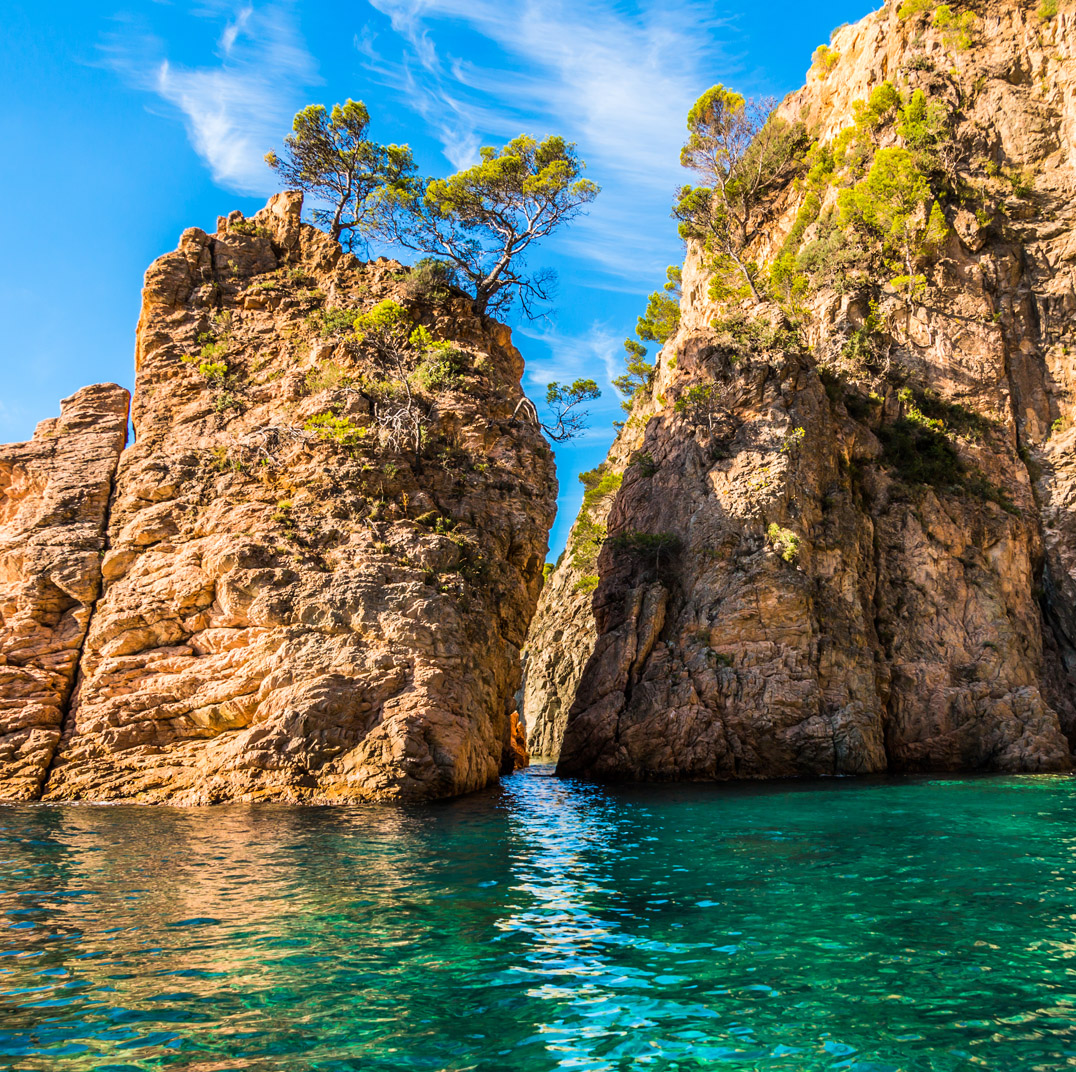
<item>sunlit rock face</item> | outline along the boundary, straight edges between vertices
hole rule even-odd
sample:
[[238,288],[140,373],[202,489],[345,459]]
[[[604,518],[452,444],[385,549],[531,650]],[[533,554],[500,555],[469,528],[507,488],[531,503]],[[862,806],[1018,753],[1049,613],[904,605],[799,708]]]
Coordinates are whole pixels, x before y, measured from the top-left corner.
[[27,800],[38,796],[53,758],[92,609],[101,587],[101,566],[113,479],[127,433],[128,393],[116,385],[99,385],[82,389],[61,403],[61,416],[40,422],[31,441],[0,447],[0,801]]
[[[895,1],[832,39],[836,62],[819,64],[779,111],[790,122],[803,121],[810,141],[829,143],[856,121],[855,105],[888,79],[907,100],[919,88],[952,119],[952,195],[940,199],[949,234],[918,268],[925,278],[913,295],[888,281],[893,271],[836,285],[825,276],[804,295],[800,339],[785,335],[777,306],[743,303],[753,331],[729,330],[730,306],[711,299],[712,276],[702,249],[688,247],[680,331],[665,344],[631,457],[612,460],[624,476],[605,512],[608,535],[594,569],[598,583],[555,633],[554,587],[547,588],[528,644],[526,717],[532,741],[560,756],[560,772],[612,779],[755,778],[930,769],[1036,771],[1066,769],[1076,731],[1076,423],[1076,26],[1070,11],[1042,20],[1036,2],[982,4],[969,42],[936,23],[930,11],[902,19]],[[769,266],[788,241],[809,191],[803,171],[767,205],[770,221],[750,255]],[[820,210],[797,240],[801,250],[819,235],[843,183],[822,190]],[[554,684],[532,685],[532,667],[582,667]],[[893,121],[880,128],[879,147],[903,145]],[[842,250],[854,268],[859,250]]]
[[[132,800],[186,803],[269,799],[318,802],[434,798],[480,789],[513,763],[510,722],[524,636],[537,599],[557,490],[551,453],[534,422],[515,418],[523,363],[506,327],[474,314],[462,295],[422,293],[403,267],[388,260],[362,264],[300,218],[301,197],[282,193],[251,220],[233,212],[212,236],[194,228],[147,272],[138,334],[133,443],[119,465],[100,572],[104,584],[83,646],[79,678],[44,792],[45,800]],[[423,386],[422,407],[430,419],[420,453],[376,415],[392,409],[392,371],[350,328],[356,315],[389,298],[404,306],[411,321],[455,347],[453,373]]]

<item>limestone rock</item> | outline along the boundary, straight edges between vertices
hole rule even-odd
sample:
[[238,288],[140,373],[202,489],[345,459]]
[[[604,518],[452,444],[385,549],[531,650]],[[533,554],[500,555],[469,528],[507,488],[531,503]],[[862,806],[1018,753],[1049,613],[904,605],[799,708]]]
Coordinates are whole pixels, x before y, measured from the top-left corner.
[[[513,418],[523,365],[505,327],[475,315],[463,296],[419,294],[403,266],[386,260],[364,265],[300,219],[301,196],[282,193],[249,221],[234,213],[220,220],[214,236],[193,228],[147,271],[138,333],[133,445],[124,453],[112,506],[103,587],[83,651],[80,680],[45,793],[47,800],[136,800],[195,804],[227,800],[342,801],[431,798],[476,790],[497,777],[507,744],[521,648],[537,598],[556,492],[552,455],[534,424]],[[350,329],[356,315],[389,297],[453,351],[453,370],[429,375],[418,392],[431,421],[419,452],[391,431],[401,389],[381,360]]]
[[36,799],[54,755],[92,608],[99,593],[110,494],[117,463],[126,440],[129,395],[123,388],[109,384],[84,388],[61,403],[61,416],[40,422],[30,442],[0,447],[0,801]]

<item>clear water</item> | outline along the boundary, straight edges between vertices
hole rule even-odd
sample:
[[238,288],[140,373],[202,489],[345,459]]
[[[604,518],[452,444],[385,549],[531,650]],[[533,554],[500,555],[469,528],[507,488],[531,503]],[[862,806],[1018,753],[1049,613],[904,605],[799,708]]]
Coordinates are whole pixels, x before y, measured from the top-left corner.
[[496,791],[448,804],[419,808],[307,809],[239,806],[202,810],[20,806],[0,810],[0,1068],[24,1070],[232,1069],[267,1070],[695,1070],[1052,1070],[1076,1066],[1076,781],[1063,777],[829,783],[757,788],[698,786],[606,789],[533,774],[515,775]]

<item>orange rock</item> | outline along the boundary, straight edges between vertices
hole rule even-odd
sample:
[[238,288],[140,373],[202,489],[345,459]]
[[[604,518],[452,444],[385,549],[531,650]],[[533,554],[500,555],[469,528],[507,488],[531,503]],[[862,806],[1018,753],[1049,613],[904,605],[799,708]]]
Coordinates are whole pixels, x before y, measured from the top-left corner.
[[119,456],[126,439],[129,393],[115,385],[100,385],[80,390],[61,404],[61,417],[40,422],[30,442],[0,447],[0,801],[37,798],[52,760],[94,602],[99,596],[110,492]]

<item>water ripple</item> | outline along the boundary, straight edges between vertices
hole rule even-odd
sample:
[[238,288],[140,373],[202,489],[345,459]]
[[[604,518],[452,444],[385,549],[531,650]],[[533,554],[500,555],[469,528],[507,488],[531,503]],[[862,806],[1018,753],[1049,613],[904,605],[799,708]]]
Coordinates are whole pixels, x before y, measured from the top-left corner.
[[511,777],[499,790],[432,807],[312,809],[238,806],[204,810],[19,806],[0,808],[0,1070],[66,1072],[165,1069],[271,1072],[442,1072],[680,1070],[942,1072],[1076,1069],[1076,784],[1068,777],[945,779],[755,787],[688,786],[608,789],[549,778],[539,771]]

